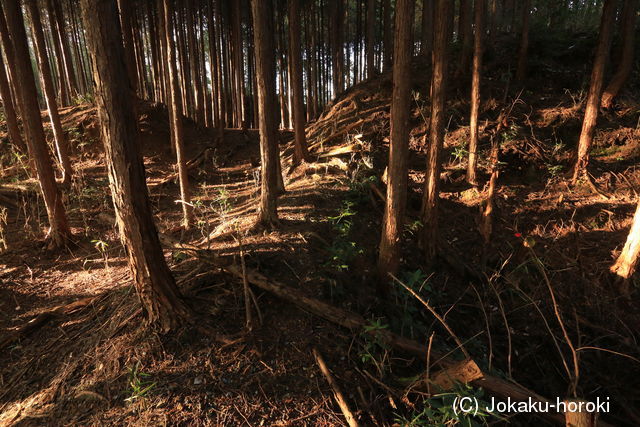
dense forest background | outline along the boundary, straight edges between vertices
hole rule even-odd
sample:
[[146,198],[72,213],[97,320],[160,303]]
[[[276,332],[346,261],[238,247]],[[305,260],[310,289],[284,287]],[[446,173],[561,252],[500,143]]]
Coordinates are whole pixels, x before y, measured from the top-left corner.
[[[476,425],[495,424],[638,425],[640,397],[636,384],[640,365],[637,259],[640,252],[640,71],[636,0],[0,0],[0,425],[89,425],[110,423],[144,425]],[[533,414],[459,411],[461,397],[485,404],[492,399],[541,402],[608,402],[604,413],[550,411]]]

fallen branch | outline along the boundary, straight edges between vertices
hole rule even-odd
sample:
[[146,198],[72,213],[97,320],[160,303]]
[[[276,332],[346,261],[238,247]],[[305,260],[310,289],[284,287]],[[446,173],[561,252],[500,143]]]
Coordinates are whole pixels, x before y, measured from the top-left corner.
[[0,340],[0,349],[5,347],[34,332],[59,315],[69,315],[90,304],[94,299],[94,297],[88,297],[65,305],[61,305],[39,314],[25,324],[14,330]]
[[359,425],[349,407],[339,387],[325,363],[321,355],[317,349],[313,347],[313,354],[320,369],[325,378],[331,387],[334,395],[334,397],[347,421],[348,425],[351,427],[358,427]]

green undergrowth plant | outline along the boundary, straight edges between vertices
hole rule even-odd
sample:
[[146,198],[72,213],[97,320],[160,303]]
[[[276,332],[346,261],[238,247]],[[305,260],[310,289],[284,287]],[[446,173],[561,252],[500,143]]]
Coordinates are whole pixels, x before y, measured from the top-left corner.
[[142,371],[140,362],[138,361],[134,366],[129,369],[128,384],[129,387],[128,392],[129,396],[124,400],[127,402],[132,402],[146,398],[155,387],[156,383],[149,380],[151,375]]
[[[422,410],[416,409],[412,414],[396,414],[395,422],[399,425],[405,427],[450,426],[463,426],[468,427],[487,426],[492,422],[504,419],[501,416],[488,412],[487,408],[491,406],[485,399],[484,390],[480,388],[475,388],[467,384],[457,383],[452,391],[435,394],[424,399],[422,403]],[[465,410],[460,410],[461,402],[465,402],[462,405]]]
[[359,354],[360,362],[364,365],[373,365],[382,377],[384,373],[389,349],[386,343],[378,336],[376,332],[389,329],[389,325],[384,323],[382,319],[372,319],[364,328],[361,333],[362,343],[360,347]]

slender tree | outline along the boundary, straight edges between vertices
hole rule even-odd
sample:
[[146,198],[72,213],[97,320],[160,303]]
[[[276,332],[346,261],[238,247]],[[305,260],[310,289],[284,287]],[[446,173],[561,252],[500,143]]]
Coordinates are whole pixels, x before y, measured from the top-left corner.
[[278,184],[278,167],[279,159],[276,123],[274,116],[276,108],[275,71],[273,54],[274,50],[274,39],[272,17],[272,0],[251,0],[251,8],[253,20],[258,102],[261,161],[261,195],[257,221],[259,225],[269,228],[278,225],[277,206]]
[[433,4],[434,0],[422,0],[421,32],[420,54],[424,56],[429,57],[431,54],[433,42]]
[[591,75],[591,79],[580,137],[578,144],[577,160],[574,168],[572,182],[575,184],[580,177],[585,174],[587,166],[589,162],[589,152],[592,144],[600,103],[605,69],[609,53],[612,36],[612,28],[616,10],[616,0],[605,0],[602,13],[599,36]]
[[163,0],[166,44],[168,57],[168,69],[170,92],[170,108],[171,116],[170,123],[172,143],[175,149],[181,197],[181,202],[183,213],[183,226],[188,229],[192,225],[193,219],[193,209],[191,205],[191,195],[189,186],[188,169],[187,171],[184,143],[184,134],[182,121],[183,111],[181,94],[176,63],[175,47],[173,33],[173,24],[174,10],[172,0]]
[[62,50],[57,33],[56,24],[52,0],[46,0],[46,7],[51,33],[51,40],[55,55],[55,63],[57,72],[59,104],[61,106],[65,106],[69,105],[70,101],[68,90],[68,79],[65,72]]
[[300,0],[289,0],[289,40],[291,72],[291,78],[292,92],[294,129],[295,135],[294,150],[294,164],[308,160],[308,152],[305,131],[306,119],[305,121],[302,63],[300,33],[301,35],[300,20]]
[[462,42],[462,47],[460,51],[460,55],[457,75],[468,75],[468,70],[473,51],[473,44],[472,19],[473,15],[472,12],[473,0],[460,0],[458,28],[458,37]]
[[7,126],[8,135],[10,140],[16,148],[24,154],[27,154],[27,147],[21,135],[15,107],[13,102],[11,90],[8,79],[4,62],[2,59],[2,49],[0,49],[0,96],[5,115]]
[[619,67],[604,91],[602,98],[602,107],[607,109],[611,108],[614,99],[617,95],[628,79],[633,68],[635,29],[637,17],[638,4],[638,0],[625,0],[622,15],[621,25],[622,39],[622,55]]
[[522,4],[522,23],[520,44],[516,74],[516,81],[523,82],[526,76],[529,39],[529,32],[531,9],[531,0],[525,0]]
[[127,250],[129,264],[137,291],[149,322],[158,326],[163,332],[173,328],[190,315],[190,310],[184,301],[165,261],[152,215],[145,178],[144,166],[139,150],[139,137],[134,105],[129,88],[128,75],[115,0],[82,0],[82,10],[94,72],[95,94],[111,189],[121,241]]
[[478,120],[480,101],[480,90],[482,63],[484,26],[483,23],[485,10],[485,0],[475,0],[474,27],[475,27],[474,42],[474,48],[471,95],[470,130],[469,151],[469,159],[467,171],[467,181],[473,185],[477,185],[478,131]]
[[333,0],[331,3],[331,21],[332,27],[331,36],[333,84],[333,91],[334,97],[338,96],[344,89],[344,67],[343,34],[344,10],[343,0]]
[[70,180],[73,172],[69,152],[69,146],[66,135],[63,129],[56,99],[56,93],[51,72],[40,15],[39,8],[36,0],[26,0],[26,4],[30,18],[34,42],[34,49],[37,57],[38,67],[40,74],[42,86],[52,127],[56,149],[62,172],[62,182],[66,185],[70,184]]
[[135,95],[137,91],[137,75],[135,54],[131,11],[132,5],[130,0],[117,0],[122,31],[126,64],[129,77],[128,81],[131,85],[131,89]]
[[17,1],[3,1],[4,9],[9,34],[2,34],[3,39],[11,40],[15,59],[16,79],[12,82],[21,101],[24,127],[30,152],[34,159],[39,182],[46,208],[50,227],[47,237],[50,241],[50,247],[60,247],[71,234],[61,196],[56,184],[52,163],[48,150],[40,114],[35,79],[30,60],[28,44],[21,8]]
[[375,49],[376,9],[376,0],[367,0],[366,37],[365,48],[366,46],[366,62],[367,78],[371,78],[375,73],[375,61],[374,57]]
[[415,0],[398,0],[396,7],[393,70],[393,86],[391,110],[391,131],[386,202],[378,262],[378,272],[381,285],[387,284],[389,273],[397,273],[400,256],[400,240],[402,233],[407,194],[409,125],[411,93],[411,79],[412,35]]
[[437,243],[439,183],[441,165],[440,154],[444,138],[446,79],[448,64],[448,46],[451,34],[448,20],[450,3],[448,0],[435,0],[434,38],[433,45],[433,67],[431,85],[432,94],[428,157],[422,206],[423,230],[423,245],[427,260],[431,261],[435,257],[437,249]]

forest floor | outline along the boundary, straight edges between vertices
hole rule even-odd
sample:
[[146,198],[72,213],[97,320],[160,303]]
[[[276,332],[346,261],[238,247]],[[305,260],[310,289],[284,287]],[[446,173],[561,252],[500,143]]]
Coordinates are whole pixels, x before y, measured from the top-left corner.
[[[311,350],[318,347],[362,424],[386,425],[414,421],[414,426],[453,419],[452,410],[428,411],[448,402],[446,395],[429,397],[409,386],[425,369],[425,362],[390,349],[374,339],[330,323],[256,288],[255,329],[246,331],[242,282],[181,248],[165,252],[178,283],[197,312],[195,322],[169,335],[156,334],[145,326],[116,230],[94,108],[83,105],[61,111],[72,143],[76,176],[65,197],[75,239],[63,252],[44,249],[42,232],[46,217],[36,186],[16,157],[2,157],[2,241],[7,248],[0,254],[0,341],[33,319],[44,320],[41,327],[0,349],[0,425],[188,424],[201,425],[336,425],[345,423]],[[485,245],[478,231],[478,217],[487,192],[464,184],[469,105],[466,85],[451,84],[444,160],[440,229],[443,255],[433,266],[425,266],[417,240],[421,227],[418,217],[424,175],[428,85],[424,62],[415,62],[408,217],[400,279],[431,302],[483,370],[514,380],[551,399],[566,397],[573,373],[572,356],[561,329],[555,306],[579,357],[578,395],[588,400],[609,396],[613,410],[603,418],[617,425],[640,424],[640,394],[636,385],[640,367],[638,287],[633,281],[630,300],[621,295],[608,269],[625,240],[640,190],[639,99],[622,95],[617,109],[600,115],[590,172],[606,198],[584,185],[566,185],[580,128],[587,70],[578,65],[583,54],[561,49],[551,64],[536,59],[533,45],[530,88],[521,91],[496,71],[485,76],[481,117],[481,182],[488,180],[490,139],[500,140],[500,166],[491,244]],[[395,284],[384,301],[375,297],[374,271],[383,210],[384,170],[388,153],[390,76],[386,74],[346,91],[306,130],[315,162],[290,170],[291,132],[282,132],[286,193],[279,199],[280,229],[269,233],[251,231],[258,195],[258,132],[228,129],[218,145],[209,131],[186,121],[188,157],[205,159],[190,175],[197,223],[189,232],[180,228],[179,186],[169,178],[174,171],[166,111],[141,103],[140,123],[149,188],[159,231],[180,242],[201,247],[237,266],[243,252],[249,269],[339,307],[359,313],[371,321],[371,328],[386,328],[425,344],[433,337],[432,347],[457,354],[455,342],[414,297]],[[503,69],[496,58],[488,57],[487,70]],[[529,425],[530,417],[512,417],[511,423]],[[199,157],[208,146],[211,154]]]

